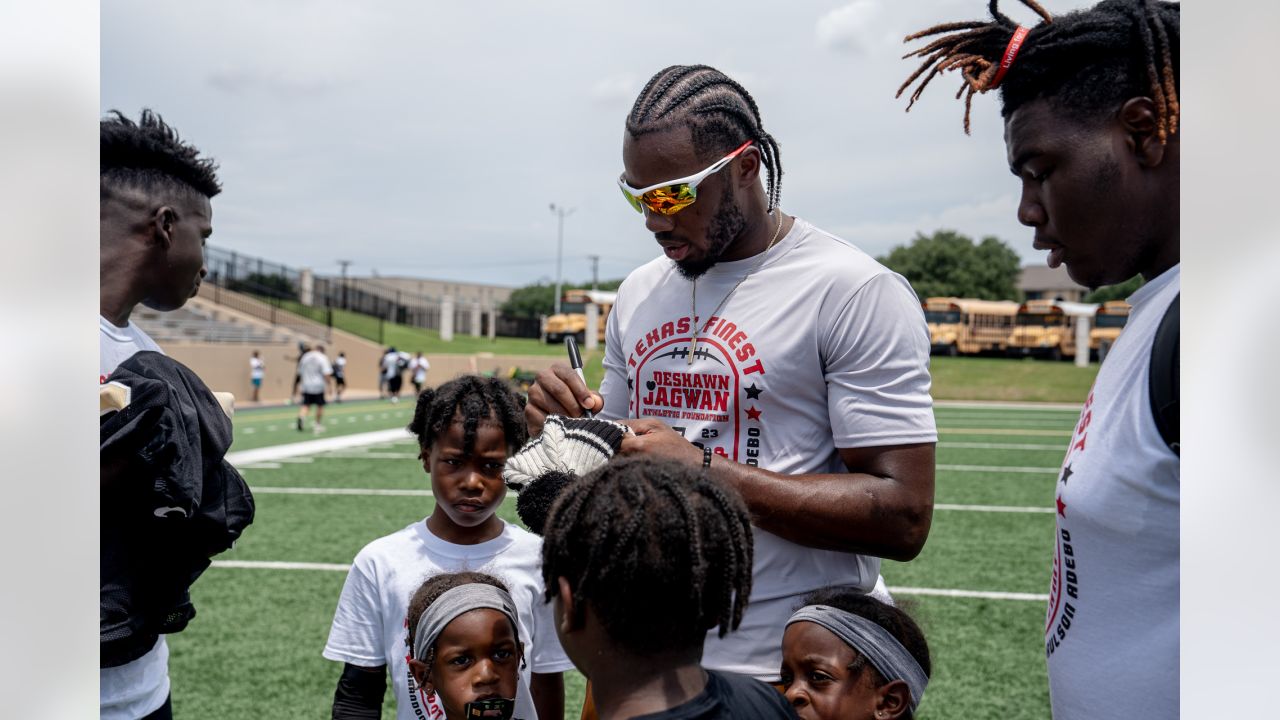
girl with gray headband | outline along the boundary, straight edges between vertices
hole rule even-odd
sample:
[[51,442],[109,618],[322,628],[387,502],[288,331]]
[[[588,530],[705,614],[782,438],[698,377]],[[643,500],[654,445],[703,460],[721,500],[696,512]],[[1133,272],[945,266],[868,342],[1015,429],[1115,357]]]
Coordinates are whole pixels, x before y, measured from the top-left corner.
[[932,670],[927,644],[917,624],[903,611],[850,588],[832,587],[816,590],[805,598],[804,605],[789,618],[784,636],[781,676],[786,696],[802,720],[900,720],[914,717]]
[[411,598],[407,620],[408,666],[430,716],[434,716],[441,709],[446,720],[461,720],[475,718],[496,718],[500,720],[523,720],[530,709],[524,702],[518,710],[519,673],[524,657],[514,600],[500,581],[483,573],[462,572],[434,576],[427,580]]

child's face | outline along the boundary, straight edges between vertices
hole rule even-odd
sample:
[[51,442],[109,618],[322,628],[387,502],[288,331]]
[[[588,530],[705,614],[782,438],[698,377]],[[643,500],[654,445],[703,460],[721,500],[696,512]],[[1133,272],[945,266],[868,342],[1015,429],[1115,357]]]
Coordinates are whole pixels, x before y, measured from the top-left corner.
[[781,677],[786,697],[802,720],[833,720],[837,718],[853,720],[875,720],[880,693],[872,683],[872,674],[868,667],[855,674],[847,669],[855,658],[854,651],[834,634],[817,624],[800,621],[788,626],[784,635]]
[[445,627],[435,643],[435,657],[428,680],[440,699],[450,720],[462,720],[466,703],[493,698],[516,698],[521,651],[510,619],[501,612],[490,609],[476,609],[458,616]]
[[474,446],[471,453],[464,452],[464,429],[461,420],[455,420],[444,433],[437,437],[430,454],[424,462],[424,468],[430,475],[436,505],[433,514],[443,528],[443,540],[467,542],[475,533],[483,534],[496,519],[493,514],[505,498],[506,488],[501,475],[507,456],[506,438],[501,426],[494,421],[482,422],[477,426]]

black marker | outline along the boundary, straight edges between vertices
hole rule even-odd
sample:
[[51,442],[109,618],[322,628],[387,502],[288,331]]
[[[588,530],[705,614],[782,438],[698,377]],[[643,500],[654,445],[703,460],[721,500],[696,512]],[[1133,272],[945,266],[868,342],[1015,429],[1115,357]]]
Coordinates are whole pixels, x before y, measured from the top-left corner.
[[[569,357],[570,366],[583,381],[584,385],[586,383],[581,356],[574,335],[567,335],[565,338],[565,344]],[[583,408],[583,412],[587,418],[593,417],[593,413],[589,410]]]

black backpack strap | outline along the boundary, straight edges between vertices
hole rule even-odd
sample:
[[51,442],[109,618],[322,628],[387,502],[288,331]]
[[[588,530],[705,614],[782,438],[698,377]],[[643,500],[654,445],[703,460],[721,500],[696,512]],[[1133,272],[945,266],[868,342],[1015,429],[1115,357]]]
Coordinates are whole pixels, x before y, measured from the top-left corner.
[[1149,393],[1154,420],[1163,440],[1174,453],[1180,455],[1179,418],[1180,373],[1179,366],[1179,338],[1180,334],[1179,293],[1170,304],[1159,325],[1155,335],[1150,360]]

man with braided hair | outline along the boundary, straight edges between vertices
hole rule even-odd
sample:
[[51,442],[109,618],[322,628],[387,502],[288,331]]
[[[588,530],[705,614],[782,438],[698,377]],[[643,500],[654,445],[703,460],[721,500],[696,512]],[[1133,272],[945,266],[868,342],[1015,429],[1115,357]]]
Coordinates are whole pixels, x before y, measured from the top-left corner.
[[704,666],[778,682],[784,624],[807,592],[833,584],[870,591],[877,586],[881,556],[906,561],[919,554],[929,531],[933,501],[935,427],[929,390],[929,339],[920,304],[908,283],[854,246],[780,209],[782,171],[778,143],[764,130],[756,102],[740,84],[708,66],[671,66],[656,74],[640,93],[625,123],[621,191],[665,253],[631,274],[620,287],[607,329],[605,377],[597,395],[565,364],[540,373],[530,392],[525,414],[534,433],[550,413],[578,418],[586,408],[606,420],[624,420],[635,433],[621,438],[620,454],[667,458],[692,468],[702,468],[743,496],[754,526],[755,561],[751,600],[738,632],[707,637]]
[[547,599],[555,601],[556,631],[567,654],[592,682],[592,693],[600,718],[699,718],[705,720],[759,720],[795,717],[783,696],[765,684],[739,674],[704,670],[701,663],[707,633],[722,638],[741,624],[752,584],[752,533],[746,508],[736,493],[697,470],[671,461],[633,457],[619,459],[581,478],[573,477],[553,505],[545,526],[542,573]]
[[1049,266],[1065,265],[1073,280],[1090,287],[1114,284],[1141,273],[1147,283],[1127,300],[1133,308],[1124,332],[1099,371],[1066,454],[1056,489],[1056,541],[1045,634],[1053,714],[1059,718],[1176,718],[1179,710],[1179,508],[1178,399],[1179,193],[1178,72],[1179,4],[1146,0],[1107,0],[1089,9],[1054,17],[1032,0],[1023,0],[1043,21],[1031,28],[1017,26],[990,1],[991,20],[942,24],[907,37],[907,42],[939,36],[908,55],[926,58],[899,93],[923,75],[912,101],[938,72],[957,69],[963,77],[967,112],[972,95],[1000,88],[1009,166],[1023,187],[1017,219],[1035,230],[1035,248],[1049,250]]

